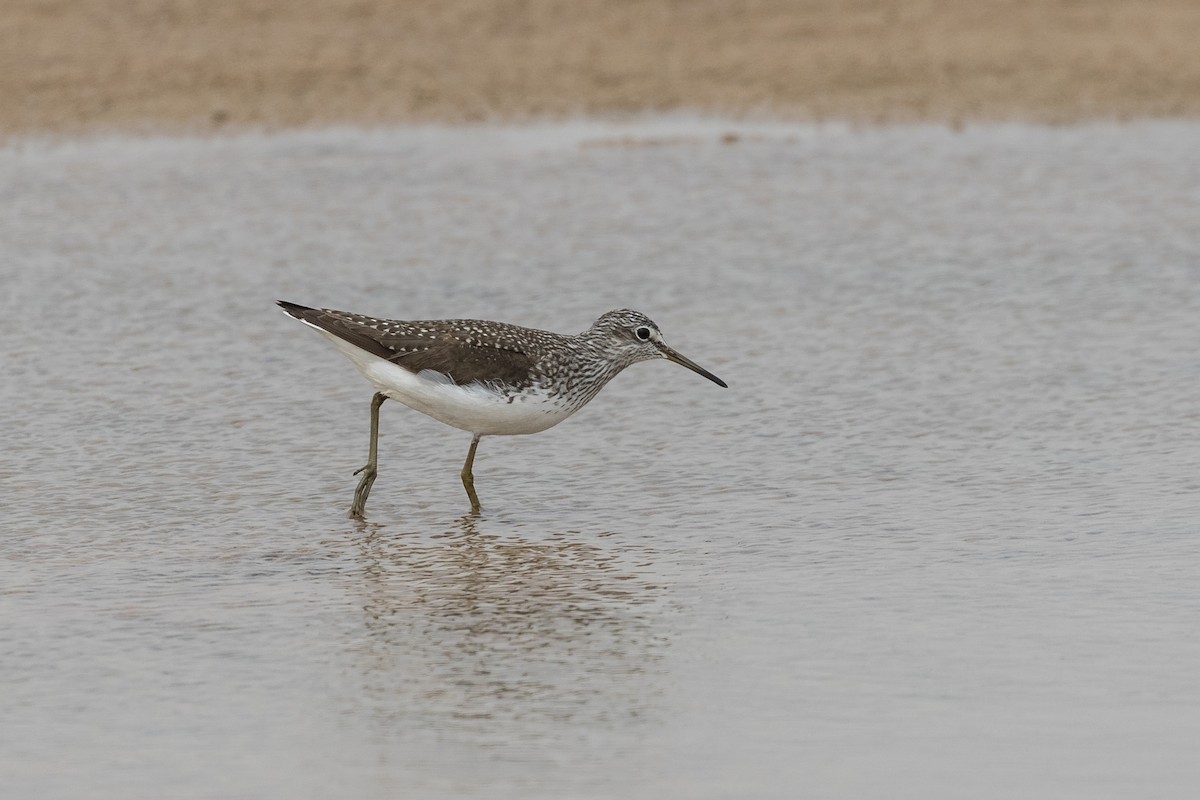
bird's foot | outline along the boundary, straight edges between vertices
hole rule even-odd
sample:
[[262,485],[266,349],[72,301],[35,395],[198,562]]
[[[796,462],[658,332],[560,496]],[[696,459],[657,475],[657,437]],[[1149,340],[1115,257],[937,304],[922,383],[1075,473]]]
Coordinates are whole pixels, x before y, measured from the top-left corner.
[[354,499],[349,513],[352,518],[359,519],[364,519],[365,513],[365,505],[371,489],[378,473],[375,464],[370,463],[355,471],[355,475],[362,473],[362,477],[356,490]]

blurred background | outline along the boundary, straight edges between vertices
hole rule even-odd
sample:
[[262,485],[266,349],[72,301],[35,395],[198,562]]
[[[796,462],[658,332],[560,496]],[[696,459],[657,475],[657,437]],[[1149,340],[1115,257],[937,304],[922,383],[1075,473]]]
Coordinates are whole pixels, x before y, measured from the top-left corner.
[[982,3],[953,0],[639,0],[408,0],[136,0],[6,0],[0,13],[0,132],[15,133],[108,129],[201,130],[232,125],[273,127],[354,122],[461,121],[681,109],[727,114],[890,121],[907,120],[1027,119],[1056,122],[1099,117],[1194,115],[1200,111],[1200,4],[1189,0],[1000,0]]

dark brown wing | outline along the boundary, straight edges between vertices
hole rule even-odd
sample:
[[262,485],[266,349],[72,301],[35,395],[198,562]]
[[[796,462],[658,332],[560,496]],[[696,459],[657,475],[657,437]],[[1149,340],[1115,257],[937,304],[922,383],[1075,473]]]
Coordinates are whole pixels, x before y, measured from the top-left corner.
[[389,360],[415,372],[431,370],[447,375],[454,383],[459,385],[480,382],[488,383],[495,382],[517,387],[526,387],[532,382],[531,369],[534,362],[526,353],[514,350],[503,350],[475,345],[447,341],[437,343],[427,349],[394,355]]
[[431,370],[447,375],[455,384],[463,385],[474,382],[499,383],[520,387],[530,384],[539,346],[557,335],[504,324],[469,320],[412,321],[386,320],[328,309],[316,309],[278,300],[279,305],[291,316],[336,336],[368,352],[416,372]]

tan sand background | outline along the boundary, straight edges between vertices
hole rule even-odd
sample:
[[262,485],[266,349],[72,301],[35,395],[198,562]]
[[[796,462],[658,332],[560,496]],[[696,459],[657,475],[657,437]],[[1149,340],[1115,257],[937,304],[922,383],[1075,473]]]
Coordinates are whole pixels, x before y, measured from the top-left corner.
[[691,0],[496,0],[4,0],[0,5],[0,133],[210,129],[228,126],[290,126],[346,122],[453,121],[684,109],[723,113],[874,121],[1008,119],[1063,120],[1200,115],[1200,0]]

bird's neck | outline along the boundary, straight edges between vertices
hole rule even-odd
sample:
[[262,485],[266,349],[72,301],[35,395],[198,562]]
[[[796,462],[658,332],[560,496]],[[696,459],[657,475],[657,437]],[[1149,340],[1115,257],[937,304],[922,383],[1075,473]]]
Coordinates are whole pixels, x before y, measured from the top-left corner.
[[610,380],[631,363],[614,355],[611,347],[606,347],[602,336],[589,335],[589,331],[568,341],[551,360],[559,363],[546,365],[552,368],[546,371],[554,376],[553,385],[548,386],[554,393],[564,398],[567,403],[575,409],[580,408],[592,399]]

